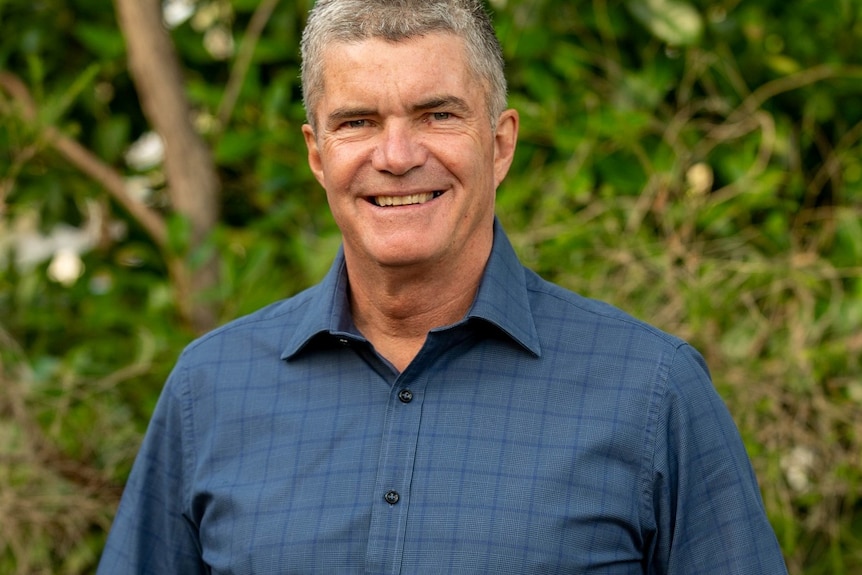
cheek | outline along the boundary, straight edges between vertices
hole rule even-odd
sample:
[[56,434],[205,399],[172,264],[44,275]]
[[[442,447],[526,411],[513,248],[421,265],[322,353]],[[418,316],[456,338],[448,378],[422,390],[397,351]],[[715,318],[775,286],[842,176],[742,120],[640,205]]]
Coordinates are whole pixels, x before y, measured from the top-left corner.
[[350,187],[357,179],[364,163],[362,150],[342,145],[334,145],[326,148],[322,155],[322,165],[327,185],[328,192],[336,193]]
[[466,154],[458,159],[462,172],[469,179],[470,185],[476,187],[476,193],[483,193],[487,191],[493,192],[496,187],[496,173],[493,154],[489,150],[484,147],[471,149],[471,154]]

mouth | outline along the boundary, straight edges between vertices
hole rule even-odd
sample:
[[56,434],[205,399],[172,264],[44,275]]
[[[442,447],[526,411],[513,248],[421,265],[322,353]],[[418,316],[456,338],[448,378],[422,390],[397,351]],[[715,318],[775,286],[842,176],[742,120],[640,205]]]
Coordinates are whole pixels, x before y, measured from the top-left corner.
[[442,195],[444,191],[434,191],[432,192],[393,196],[374,196],[368,199],[373,204],[380,207],[391,207],[417,205],[426,203]]

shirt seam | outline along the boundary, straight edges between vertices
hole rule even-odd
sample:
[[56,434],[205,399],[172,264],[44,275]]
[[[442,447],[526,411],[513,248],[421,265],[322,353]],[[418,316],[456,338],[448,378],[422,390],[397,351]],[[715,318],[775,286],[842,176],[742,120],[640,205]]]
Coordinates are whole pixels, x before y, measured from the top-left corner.
[[[573,307],[584,313],[599,316],[610,321],[617,321],[628,324],[643,331],[649,333],[673,347],[675,353],[680,346],[685,345],[684,341],[655,327],[608,304],[603,303],[618,313],[609,313],[587,307],[569,297],[563,297],[559,294],[542,286],[527,286],[527,291],[548,296]],[[589,302],[595,301],[581,296],[575,292],[569,292],[579,298],[583,298]]]
[[[268,308],[282,307],[287,308],[277,311],[273,311],[266,308],[245,316],[233,320],[201,336],[188,344],[186,351],[192,351],[212,339],[245,327],[279,319],[284,316],[295,314],[314,303],[313,297],[297,301],[298,295],[271,304]],[[314,334],[310,333],[304,337],[309,337]]]
[[193,446],[195,442],[195,434],[193,418],[193,410],[191,392],[191,387],[189,383],[188,369],[185,365],[182,369],[180,381],[181,385],[179,393],[181,425],[182,432],[185,437],[181,439],[183,468],[182,476],[183,508],[188,514],[189,519],[193,519],[192,500],[192,491],[190,477],[196,465],[195,450]]
[[[664,352],[659,358],[659,364],[654,384],[650,394],[650,403],[645,424],[644,435],[644,454],[642,462],[641,477],[642,487],[641,491],[642,497],[639,507],[639,523],[645,552],[655,550],[655,541],[647,542],[647,530],[656,531],[659,527],[656,523],[653,509],[655,494],[654,472],[656,467],[659,421],[663,406],[669,394],[670,385],[669,380],[671,369],[680,347],[688,344],[681,342],[672,348],[672,353],[667,361],[662,361],[666,358]],[[644,557],[646,565],[650,566],[650,556]]]

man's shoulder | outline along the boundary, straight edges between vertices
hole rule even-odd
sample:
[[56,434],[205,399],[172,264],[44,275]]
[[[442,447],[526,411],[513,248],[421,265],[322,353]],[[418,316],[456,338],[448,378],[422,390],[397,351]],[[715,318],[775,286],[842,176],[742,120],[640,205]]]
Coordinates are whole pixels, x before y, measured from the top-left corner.
[[626,334],[653,341],[657,345],[675,347],[686,345],[685,341],[607,302],[585,296],[543,278],[531,270],[526,270],[526,286],[530,296],[533,315],[538,327],[544,325],[557,330],[583,333],[588,331],[594,334],[620,337]]
[[321,285],[316,285],[287,298],[274,302],[246,315],[231,320],[192,341],[185,349],[184,355],[201,353],[205,354],[215,349],[222,353],[233,345],[239,345],[252,339],[260,341],[281,342],[285,334],[292,332],[308,314],[316,313],[315,304]]

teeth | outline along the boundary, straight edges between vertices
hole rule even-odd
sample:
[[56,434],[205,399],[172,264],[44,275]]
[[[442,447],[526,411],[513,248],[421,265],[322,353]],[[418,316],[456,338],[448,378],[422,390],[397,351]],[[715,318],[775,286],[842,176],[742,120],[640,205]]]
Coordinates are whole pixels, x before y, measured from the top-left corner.
[[379,206],[402,206],[418,204],[422,204],[436,197],[436,193],[431,192],[402,196],[379,196],[375,197],[375,203]]

